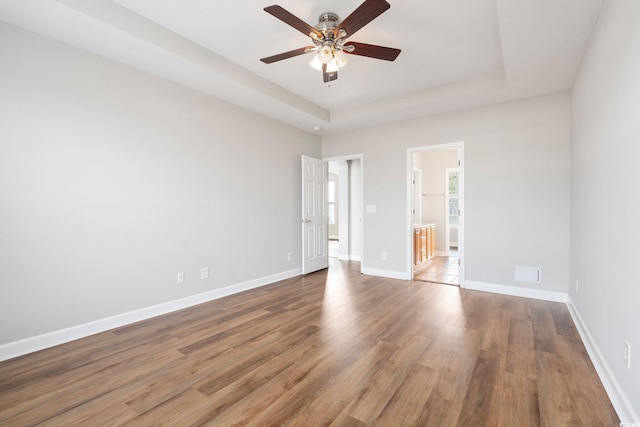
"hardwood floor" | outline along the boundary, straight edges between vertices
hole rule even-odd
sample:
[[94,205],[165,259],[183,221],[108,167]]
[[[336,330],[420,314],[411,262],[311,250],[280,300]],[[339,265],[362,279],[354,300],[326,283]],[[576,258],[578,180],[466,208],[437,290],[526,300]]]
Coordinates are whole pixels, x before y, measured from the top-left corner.
[[564,305],[466,290],[457,287],[379,278],[358,274],[359,264],[334,260],[329,270],[294,278],[0,363],[0,425],[92,426],[97,425],[332,426],[616,426],[619,422]]

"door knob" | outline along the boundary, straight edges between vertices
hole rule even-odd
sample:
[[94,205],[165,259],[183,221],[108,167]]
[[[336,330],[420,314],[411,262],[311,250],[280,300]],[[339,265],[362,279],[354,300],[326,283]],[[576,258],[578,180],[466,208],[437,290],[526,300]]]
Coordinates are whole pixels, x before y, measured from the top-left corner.
[[305,218],[304,220],[303,218],[303,223],[309,223],[313,222],[309,220]]

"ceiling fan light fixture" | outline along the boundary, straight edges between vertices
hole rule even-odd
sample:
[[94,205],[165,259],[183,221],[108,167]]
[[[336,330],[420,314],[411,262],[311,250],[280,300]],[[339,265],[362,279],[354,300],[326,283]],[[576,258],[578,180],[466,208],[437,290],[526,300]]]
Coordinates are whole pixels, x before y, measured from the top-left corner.
[[337,61],[334,59],[335,60],[331,60],[327,65],[326,72],[329,73],[337,72],[339,70],[339,66]]
[[319,58],[322,63],[327,64],[333,60],[333,51],[330,45],[324,45],[320,50],[318,53]]
[[338,67],[341,68],[347,65],[348,61],[348,56],[341,50],[336,50],[334,57]]
[[322,71],[322,66],[323,64],[318,55],[319,54],[315,54],[313,57],[313,58],[309,63],[310,66],[319,71]]

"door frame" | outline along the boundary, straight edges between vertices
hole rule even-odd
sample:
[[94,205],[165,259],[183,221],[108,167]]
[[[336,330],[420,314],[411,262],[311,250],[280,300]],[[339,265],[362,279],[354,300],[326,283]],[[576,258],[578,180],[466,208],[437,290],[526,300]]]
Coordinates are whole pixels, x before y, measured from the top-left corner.
[[[329,162],[336,161],[359,160],[360,164],[360,192],[362,200],[361,208],[359,213],[361,219],[359,227],[360,229],[360,246],[359,250],[360,254],[360,271],[362,274],[362,267],[364,264],[364,242],[365,238],[364,233],[364,165],[364,157],[363,153],[332,157],[323,157],[323,160]],[[348,221],[348,230],[351,231],[351,221]]]
[[412,204],[411,208],[412,218],[412,222],[415,222],[415,218],[422,218],[422,212],[421,203],[417,204],[416,205],[416,201],[420,201],[421,197],[422,189],[422,170],[413,168],[412,173]]
[[[449,212],[450,194],[448,190],[449,175],[454,171],[458,176],[458,180],[460,179],[460,175],[459,167],[453,168],[445,168],[445,183],[447,183],[447,191],[445,191],[445,248],[445,252],[448,257],[450,254],[451,240],[450,236],[451,226],[449,219]],[[457,198],[460,200],[460,197]]]
[[460,188],[459,205],[460,211],[458,237],[459,276],[460,288],[465,288],[465,243],[464,222],[465,210],[464,205],[465,197],[464,174],[464,141],[447,143],[416,147],[407,148],[406,171],[406,231],[405,236],[406,258],[407,262],[406,267],[406,275],[411,281],[413,278],[413,225],[411,208],[413,195],[412,181],[413,175],[413,154],[421,152],[457,148],[459,160],[459,184]]

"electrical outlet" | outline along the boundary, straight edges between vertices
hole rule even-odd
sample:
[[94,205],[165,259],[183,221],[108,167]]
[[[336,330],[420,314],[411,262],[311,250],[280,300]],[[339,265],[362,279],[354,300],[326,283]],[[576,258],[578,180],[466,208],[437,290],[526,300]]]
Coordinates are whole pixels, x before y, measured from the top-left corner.
[[387,252],[383,251],[381,253],[381,260],[387,260]]
[[292,253],[290,252],[288,252],[287,256],[287,260],[290,261],[292,260]]
[[184,272],[178,272],[177,275],[177,282],[178,284],[183,283],[185,279],[184,276]]
[[209,277],[209,269],[208,267],[204,267],[202,268],[201,269],[201,279],[208,279]]
[[624,342],[624,357],[626,366],[629,371],[631,368],[631,349],[630,344],[626,339]]

